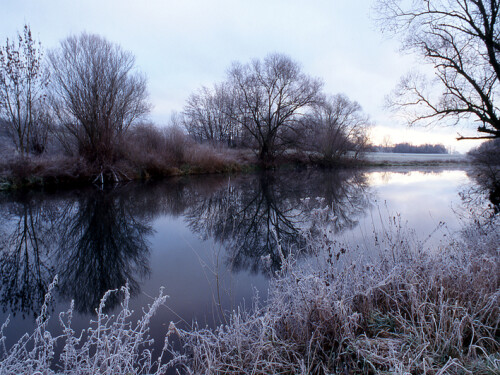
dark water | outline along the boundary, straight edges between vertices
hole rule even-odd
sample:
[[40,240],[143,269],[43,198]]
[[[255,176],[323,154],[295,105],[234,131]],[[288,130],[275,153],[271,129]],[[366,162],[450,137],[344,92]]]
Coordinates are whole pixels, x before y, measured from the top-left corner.
[[[308,171],[228,176],[205,176],[173,179],[158,183],[134,183],[106,190],[96,188],[50,193],[35,192],[0,195],[0,323],[10,315],[11,322],[5,331],[8,346],[16,342],[23,333],[32,329],[49,284],[57,274],[58,282],[51,310],[54,318],[74,301],[76,313],[72,326],[78,331],[86,327],[102,296],[107,290],[119,288],[128,282],[132,296],[132,307],[138,312],[151,301],[162,285],[170,297],[152,321],[152,333],[161,347],[170,320],[188,326],[195,318],[200,325],[213,325],[223,321],[224,313],[244,303],[249,306],[257,290],[261,298],[265,300],[269,274],[280,267],[278,244],[286,245],[298,258],[309,256],[311,251],[306,244],[308,236],[327,236],[360,241],[398,212],[419,235],[426,236],[445,222],[448,233],[458,229],[460,213],[466,211],[460,192],[474,184],[463,170],[419,170],[401,169],[388,171]],[[119,309],[120,298],[111,296],[106,305],[109,312]],[[57,319],[52,319],[49,328],[57,332]]]

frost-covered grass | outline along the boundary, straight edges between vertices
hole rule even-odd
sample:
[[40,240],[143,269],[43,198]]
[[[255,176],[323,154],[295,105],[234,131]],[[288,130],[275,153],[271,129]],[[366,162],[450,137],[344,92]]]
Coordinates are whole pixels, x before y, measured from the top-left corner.
[[[57,278],[50,286],[40,315],[37,319],[37,326],[32,334],[26,334],[10,349],[5,348],[5,337],[2,332],[8,322],[4,323],[0,331],[0,374],[30,374],[34,375],[51,374],[158,374],[165,373],[167,367],[163,358],[169,340],[165,340],[165,349],[154,359],[150,349],[151,341],[148,335],[150,319],[161,304],[168,298],[161,292],[152,305],[145,310],[141,318],[134,323],[131,318],[133,312],[129,308],[130,295],[128,286],[124,286],[120,291],[116,290],[109,291],[104,295],[96,312],[96,321],[91,321],[87,330],[78,334],[71,328],[73,304],[66,313],[61,313],[59,317],[63,332],[60,336],[54,336],[46,329],[49,317],[47,313],[52,291],[57,281]],[[112,293],[123,293],[123,299],[120,312],[115,316],[111,316],[104,313],[106,302]],[[62,353],[56,359],[55,350],[56,345],[62,347]]]
[[469,161],[466,155],[454,154],[427,154],[405,153],[397,153],[375,152],[368,152],[363,155],[369,163],[402,165],[413,164],[420,164],[463,163],[468,163]]
[[378,251],[377,257],[355,257],[347,260],[350,252],[339,244],[326,244],[319,240],[314,246],[324,249],[314,261],[302,264],[288,260],[271,285],[269,301],[263,306],[256,304],[252,312],[238,310],[231,314],[229,323],[214,330],[197,328],[177,331],[185,345],[185,353],[177,355],[187,373],[234,374],[327,374],[334,373],[457,374],[492,374],[500,372],[499,337],[500,268],[499,257],[500,234],[495,226],[489,233],[478,228],[469,229],[465,235],[466,240],[454,240],[436,251],[429,251],[405,229],[397,225],[395,229],[377,237],[372,249]]
[[[283,266],[271,282],[268,301],[261,305],[256,298],[252,311],[239,309],[230,313],[226,323],[215,329],[194,327],[187,331],[170,324],[163,352],[153,359],[148,336],[148,325],[152,315],[167,298],[161,294],[135,324],[131,320],[128,289],[108,292],[103,298],[95,319],[83,334],[76,334],[71,327],[72,308],[59,316],[64,334],[55,338],[47,330],[47,305],[50,300],[50,291],[33,333],[25,336],[11,349],[3,348],[0,366],[0,374],[140,374],[165,373],[169,367],[186,374],[381,374],[500,374],[500,235],[497,224],[465,229],[463,235],[438,248],[430,249],[394,218],[392,229],[376,234],[368,248],[348,249],[345,245],[320,238],[312,239],[310,243],[317,255],[306,261],[296,261],[291,257],[282,256]],[[108,296],[119,291],[124,295],[121,311],[115,317],[103,313]],[[177,353],[167,344],[172,335],[178,337],[183,344],[182,351]],[[62,354],[55,359],[54,350],[56,344],[63,347]],[[6,339],[0,333],[0,344]],[[168,360],[163,354],[170,351]]]

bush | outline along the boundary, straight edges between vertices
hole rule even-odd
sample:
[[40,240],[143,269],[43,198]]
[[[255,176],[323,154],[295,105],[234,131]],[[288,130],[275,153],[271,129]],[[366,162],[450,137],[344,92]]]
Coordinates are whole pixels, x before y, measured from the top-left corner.
[[129,163],[148,176],[162,176],[180,173],[218,173],[236,169],[237,153],[233,150],[221,148],[217,149],[212,145],[196,143],[177,126],[167,127],[163,129],[147,124],[142,124],[133,129],[130,137],[124,146],[122,153]]

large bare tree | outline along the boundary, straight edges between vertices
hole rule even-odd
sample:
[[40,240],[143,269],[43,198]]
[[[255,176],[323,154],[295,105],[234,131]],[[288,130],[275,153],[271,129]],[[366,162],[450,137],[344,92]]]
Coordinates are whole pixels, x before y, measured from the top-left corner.
[[500,1],[496,0],[425,0],[419,1],[377,0],[377,8],[380,13],[380,20],[385,29],[403,37],[403,48],[418,53],[424,61],[432,65],[435,76],[435,80],[428,80],[421,74],[412,73],[403,78],[392,98],[392,105],[404,110],[410,123],[444,123],[473,122],[477,123],[478,136],[460,136],[459,139],[472,138],[500,138],[500,116],[498,104],[500,65],[499,61],[500,45],[498,22]]
[[229,70],[229,82],[233,89],[233,94],[236,100],[233,114],[234,118],[251,136],[255,141],[258,148],[258,156],[261,163],[268,164],[272,162],[278,152],[286,146],[284,140],[281,136],[286,129],[294,126],[299,115],[303,114],[306,108],[317,102],[322,86],[322,81],[310,77],[301,72],[299,65],[287,56],[280,54],[270,54],[261,61],[257,59],[248,64],[235,63]]
[[83,33],[78,36],[72,36],[61,42],[60,48],[48,54],[52,70],[51,99],[54,111],[66,133],[75,141],[79,154],[100,168],[107,168],[114,161],[116,145],[129,127],[136,121],[148,113],[150,108],[145,77],[135,70],[135,59],[131,53],[97,35]]
[[45,114],[42,108],[49,77],[43,67],[43,57],[41,45],[34,40],[29,26],[25,25],[22,34],[18,33],[17,40],[11,41],[7,38],[5,46],[0,47],[0,115],[14,141],[17,151],[23,156],[33,151],[38,153],[43,152],[47,138],[47,121],[45,121]]

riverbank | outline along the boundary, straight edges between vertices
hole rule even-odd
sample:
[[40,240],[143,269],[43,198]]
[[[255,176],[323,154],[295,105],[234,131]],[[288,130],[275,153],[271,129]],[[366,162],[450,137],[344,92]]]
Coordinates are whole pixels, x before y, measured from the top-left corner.
[[[100,167],[88,163],[83,158],[58,155],[20,158],[4,158],[0,163],[0,191],[21,189],[38,188],[73,187],[77,186],[113,184],[125,181],[159,179],[174,176],[205,174],[239,173],[259,170],[263,168],[252,150],[243,150],[216,148],[200,145],[190,147],[175,158],[169,155],[166,159],[158,155],[136,154],[124,154],[113,163]],[[326,162],[318,156],[314,157],[304,152],[288,152],[276,158],[273,169],[299,168],[307,167],[330,168],[356,167],[433,166],[470,165],[470,160],[464,155],[418,154],[365,153],[361,158],[347,157],[334,162]]]
[[130,181],[160,179],[173,176],[208,174],[234,173],[256,169],[258,165],[248,153],[242,153],[232,150],[218,150],[207,147],[199,146],[182,156],[175,158],[163,158],[158,155],[127,155],[103,166],[96,166],[79,157],[69,157],[61,155],[4,159],[0,164],[0,190],[11,190],[37,188],[51,188],[80,187],[95,184],[101,186]]
[[302,263],[288,260],[273,281],[270,290],[270,297],[265,306],[255,306],[253,311],[233,311],[228,323],[214,330],[195,327],[192,331],[170,329],[186,344],[187,352],[177,357],[190,373],[278,374],[283,373],[323,374],[327,373],[372,374],[388,373],[395,374],[421,373],[434,374],[492,374],[500,371],[499,311],[500,293],[500,255],[498,246],[500,236],[494,227],[470,227],[464,230],[462,237],[437,248],[429,249],[395,222],[395,227],[377,235],[368,250],[372,256],[353,256],[356,250],[339,244],[327,247],[320,238],[316,243],[316,249],[324,248],[312,262]]
[[467,155],[459,154],[435,154],[397,153],[375,152],[368,152],[363,155],[363,159],[366,165],[371,166],[429,166],[452,165],[467,165],[471,164],[471,160]]

